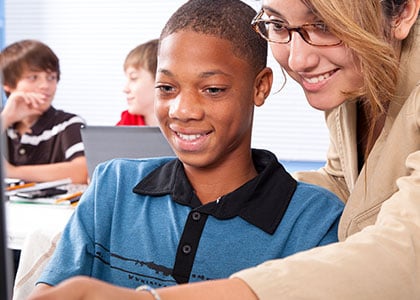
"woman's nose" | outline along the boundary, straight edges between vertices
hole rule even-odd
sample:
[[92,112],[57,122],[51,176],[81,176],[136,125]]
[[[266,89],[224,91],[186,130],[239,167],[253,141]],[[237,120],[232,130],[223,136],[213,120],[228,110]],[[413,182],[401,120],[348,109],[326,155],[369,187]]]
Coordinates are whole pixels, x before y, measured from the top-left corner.
[[296,72],[303,72],[309,70],[313,68],[317,65],[319,61],[319,57],[316,50],[315,46],[308,44],[297,31],[292,32],[292,37],[289,46],[289,55],[288,62],[289,68]]

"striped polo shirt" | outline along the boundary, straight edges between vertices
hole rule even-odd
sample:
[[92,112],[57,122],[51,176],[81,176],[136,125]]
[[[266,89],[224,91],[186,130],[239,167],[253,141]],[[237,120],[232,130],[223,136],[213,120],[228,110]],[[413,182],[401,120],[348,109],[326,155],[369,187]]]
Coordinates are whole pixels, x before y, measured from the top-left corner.
[[44,164],[70,161],[75,158],[84,155],[84,148],[80,131],[80,127],[85,124],[84,120],[79,116],[61,110],[57,110],[51,106],[38,120],[31,128],[31,133],[26,133],[20,136],[14,127],[8,128],[6,132],[7,137],[8,155],[8,161],[15,165],[25,165]]

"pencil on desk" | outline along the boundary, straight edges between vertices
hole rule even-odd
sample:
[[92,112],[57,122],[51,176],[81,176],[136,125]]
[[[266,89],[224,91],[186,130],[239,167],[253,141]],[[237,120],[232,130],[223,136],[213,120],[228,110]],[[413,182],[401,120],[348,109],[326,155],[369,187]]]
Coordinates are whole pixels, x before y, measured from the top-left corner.
[[71,206],[75,207],[75,205],[76,207],[78,203],[81,197],[82,196],[79,196],[70,200],[69,201]]
[[31,182],[29,183],[19,184],[14,186],[10,186],[6,188],[6,191],[10,191],[24,188],[29,187],[35,186],[36,184],[35,182]]
[[70,202],[75,199],[79,199],[83,192],[80,191],[69,195],[67,195],[67,196],[56,199],[55,203],[57,204],[65,201],[70,201]]
[[78,203],[81,197],[82,196],[78,196],[69,200],[62,200],[58,203],[54,203],[57,205],[68,205],[73,207],[77,206]]

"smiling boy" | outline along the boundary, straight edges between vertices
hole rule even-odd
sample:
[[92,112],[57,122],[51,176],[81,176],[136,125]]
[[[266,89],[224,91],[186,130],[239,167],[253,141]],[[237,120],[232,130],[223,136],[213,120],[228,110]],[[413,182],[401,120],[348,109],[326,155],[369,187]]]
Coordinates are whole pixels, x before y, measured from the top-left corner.
[[337,241],[337,225],[343,206],[339,199],[324,189],[295,181],[278,162],[277,158],[270,151],[250,149],[254,107],[263,105],[270,92],[273,72],[266,67],[267,43],[252,30],[249,24],[256,12],[240,0],[191,0],[178,9],[165,26],[160,37],[156,83],[156,114],[162,131],[176,154],[177,158],[159,158],[138,160],[118,159],[100,165],[96,170],[91,183],[65,230],[53,258],[39,281],[38,292],[50,285],[55,285],[75,275],[87,275],[121,286],[134,288],[143,283],[157,287],[225,277],[237,270],[271,259]]
[[6,176],[22,179],[26,181],[49,181],[66,178],[71,178],[73,183],[87,183],[87,169],[80,129],[85,121],[77,115],[60,110],[55,109],[52,105],[60,77],[59,59],[50,47],[39,41],[33,40],[23,40],[8,45],[0,54],[0,64],[3,88],[8,98],[6,103],[1,113],[2,127],[6,132],[8,147],[8,161],[4,163]]

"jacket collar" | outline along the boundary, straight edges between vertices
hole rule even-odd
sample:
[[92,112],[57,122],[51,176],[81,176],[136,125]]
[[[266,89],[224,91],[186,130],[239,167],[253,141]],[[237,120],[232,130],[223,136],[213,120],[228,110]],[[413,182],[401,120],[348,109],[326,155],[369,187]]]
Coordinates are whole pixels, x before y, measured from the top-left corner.
[[265,150],[253,150],[252,153],[254,163],[258,173],[257,177],[251,180],[232,192],[227,194],[219,199],[207,204],[203,205],[196,196],[187,178],[181,161],[176,159],[167,163],[153,171],[136,185],[132,192],[140,194],[155,196],[171,195],[173,201],[179,204],[188,206],[196,210],[207,214],[219,219],[228,219],[238,216],[268,233],[273,234],[278,226],[285,212],[297,186],[297,182],[289,175],[278,161],[274,154]]
[[411,92],[414,88],[420,81],[420,70],[418,66],[420,65],[420,19],[416,21],[416,22],[412,29],[413,41],[411,47],[403,47],[401,54],[400,63],[400,76],[397,88],[397,98],[395,101],[401,106],[408,97]]

